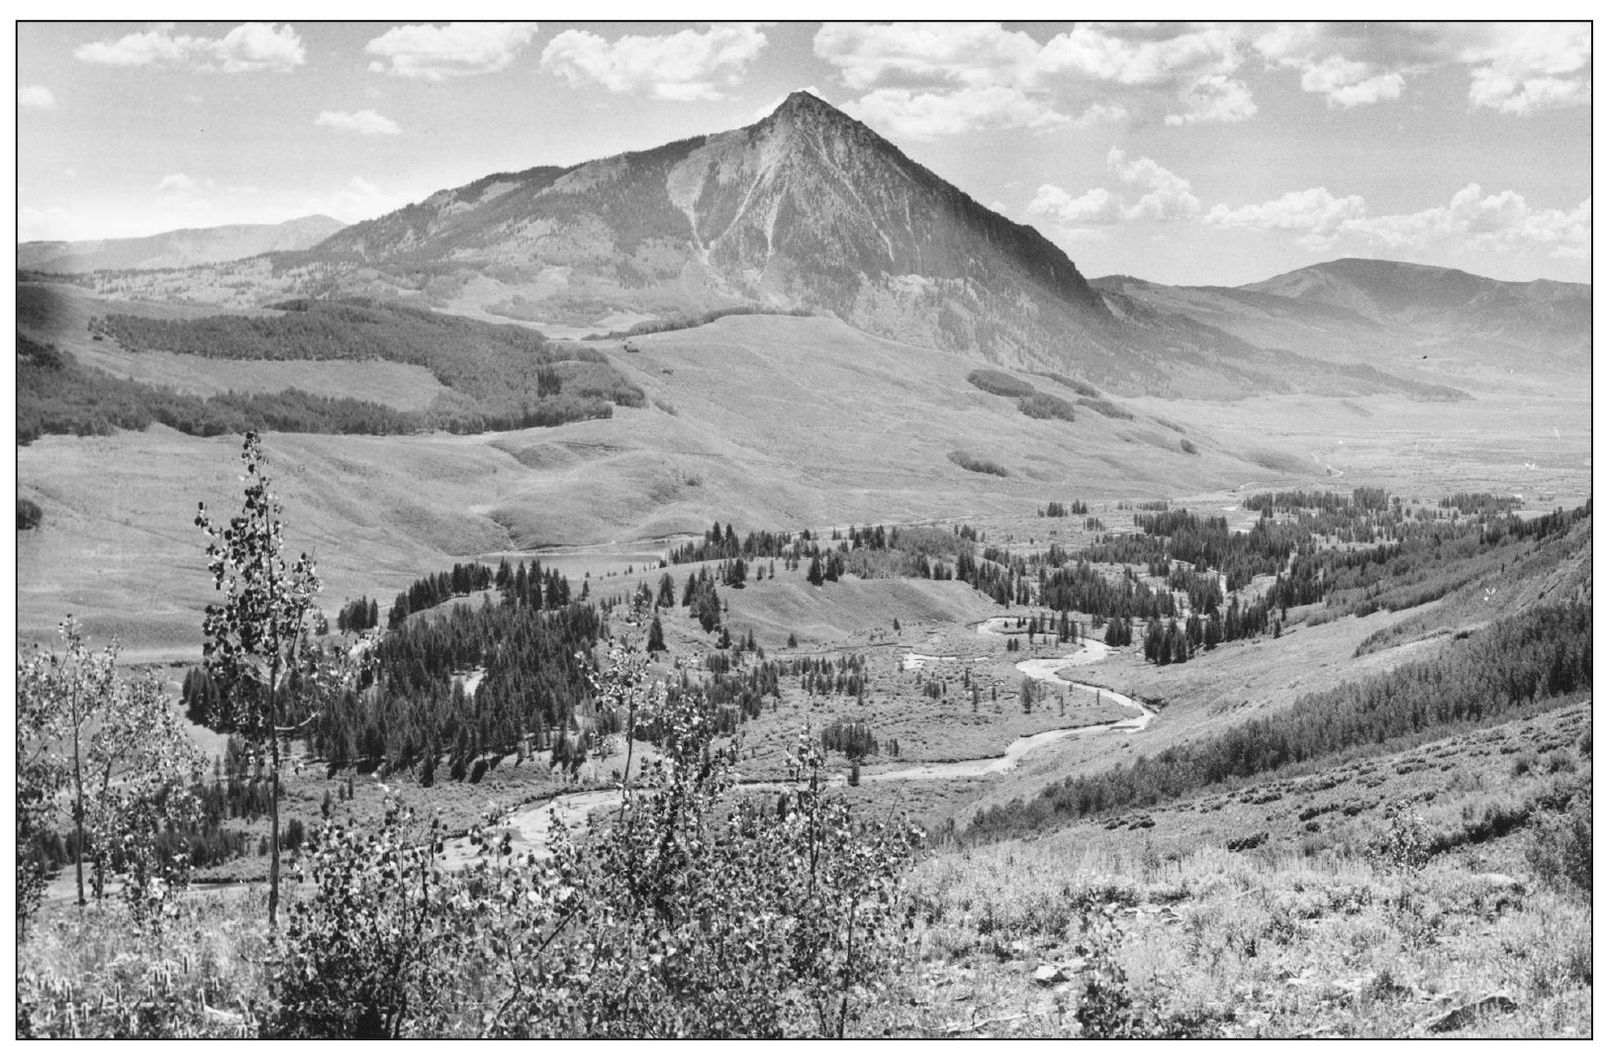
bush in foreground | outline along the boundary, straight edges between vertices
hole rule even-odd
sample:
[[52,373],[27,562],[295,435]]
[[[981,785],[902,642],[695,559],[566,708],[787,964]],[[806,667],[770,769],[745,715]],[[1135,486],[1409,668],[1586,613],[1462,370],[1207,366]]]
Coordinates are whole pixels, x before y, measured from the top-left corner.
[[897,888],[910,854],[910,830],[856,822],[843,799],[828,795],[821,753],[804,741],[794,751],[795,786],[778,797],[731,799],[733,750],[715,747],[714,720],[697,704],[641,695],[642,668],[618,653],[601,692],[619,705],[630,736],[638,726],[659,736],[662,756],[643,781],[622,785],[620,806],[579,840],[556,821],[549,838],[551,857],[511,856],[510,838],[491,829],[479,835],[480,859],[465,870],[447,871],[440,866],[441,831],[395,809],[374,833],[327,828],[312,861],[313,897],[295,908],[275,969],[276,1010],[266,1032],[282,1036],[402,1036],[777,1037],[810,1033],[843,1037],[877,996],[899,943]]

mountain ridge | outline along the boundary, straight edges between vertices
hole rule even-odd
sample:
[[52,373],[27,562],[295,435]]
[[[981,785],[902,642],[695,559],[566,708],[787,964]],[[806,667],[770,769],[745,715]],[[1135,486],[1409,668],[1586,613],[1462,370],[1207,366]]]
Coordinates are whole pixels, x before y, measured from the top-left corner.
[[142,237],[112,238],[76,241],[25,241],[17,244],[17,268],[52,273],[77,273],[102,270],[187,268],[194,265],[231,261],[273,251],[297,251],[309,249],[346,226],[326,215],[309,215],[277,223],[240,223],[209,227],[182,228]]

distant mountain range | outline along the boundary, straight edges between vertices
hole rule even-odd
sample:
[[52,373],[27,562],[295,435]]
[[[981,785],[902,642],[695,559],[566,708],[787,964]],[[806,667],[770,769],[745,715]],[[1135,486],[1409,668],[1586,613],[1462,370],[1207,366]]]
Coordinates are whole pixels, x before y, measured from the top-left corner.
[[1588,377],[1590,355],[1591,286],[1557,281],[1503,282],[1452,269],[1383,260],[1346,258],[1314,265],[1241,287],[1172,287],[1125,276],[1104,277],[1092,282],[1105,293],[1121,294],[1159,310],[1190,318],[1260,344],[1278,344],[1307,356],[1332,360],[1348,358],[1381,366],[1432,360],[1455,372],[1478,365],[1508,370],[1521,363],[1529,370]]
[[276,224],[243,224],[172,231],[145,237],[81,241],[29,241],[17,245],[17,268],[52,273],[81,273],[96,270],[135,270],[181,268],[235,260],[274,251],[298,251],[308,249],[345,227],[344,223],[320,214]]
[[[1240,288],[1170,287],[1119,275],[1091,281],[1050,240],[976,202],[860,123],[809,93],[796,92],[770,115],[746,127],[571,166],[492,174],[378,218],[342,229],[304,250],[171,273],[88,279],[97,293],[250,307],[293,296],[399,295],[446,312],[529,323],[560,334],[630,330],[636,323],[695,318],[718,309],[805,310],[829,314],[872,334],[1026,370],[1048,371],[1088,381],[1118,394],[1232,398],[1262,393],[1399,394],[1431,399],[1464,395],[1445,384],[1468,364],[1495,365],[1521,350],[1541,353],[1547,366],[1587,375],[1588,286],[1556,283],[1508,284],[1450,270],[1361,259],[1327,263]],[[1437,354],[1461,356],[1446,366],[1421,365]]]

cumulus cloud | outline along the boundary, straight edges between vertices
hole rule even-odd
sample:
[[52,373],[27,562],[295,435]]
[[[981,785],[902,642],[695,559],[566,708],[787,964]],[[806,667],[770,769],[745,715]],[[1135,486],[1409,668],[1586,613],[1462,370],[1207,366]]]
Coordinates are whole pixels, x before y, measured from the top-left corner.
[[899,88],[880,88],[845,106],[847,111],[862,120],[890,128],[908,137],[924,139],[976,129],[1021,127],[1039,129],[1070,123],[1070,118],[1056,112],[1043,100],[1032,98],[1019,89],[998,85],[986,85],[941,92],[915,92]]
[[320,111],[314,122],[316,125],[366,135],[399,135],[401,130],[394,121],[370,109],[354,112],[330,111]]
[[55,99],[53,93],[44,86],[23,86],[17,89],[17,104],[21,108],[51,109],[55,107]]
[[1235,27],[1207,26],[1079,25],[1041,44],[1028,34],[991,24],[901,24],[889,25],[833,24],[822,27],[814,39],[814,54],[837,68],[844,86],[867,93],[846,108],[901,135],[925,137],[993,127],[1051,128],[1088,125],[1108,119],[1162,119],[1170,109],[1169,124],[1246,119],[1257,110],[1245,85],[1230,76],[1243,61],[1243,49]]
[[1101,187],[1096,187],[1077,197],[1057,186],[1042,184],[1025,210],[1029,215],[1048,219],[1057,224],[1071,226],[1116,224],[1124,219],[1125,210],[1123,198]]
[[1238,29],[1227,26],[1186,26],[1104,25],[1083,24],[1052,38],[1035,58],[1035,70],[1042,75],[1077,73],[1095,80],[1128,85],[1161,84],[1232,73],[1242,62]]
[[1479,184],[1471,183],[1456,192],[1447,205],[1407,214],[1360,219],[1343,223],[1339,233],[1364,237],[1382,245],[1401,249],[1446,244],[1482,251],[1514,252],[1542,248],[1559,257],[1588,258],[1590,242],[1591,202],[1586,199],[1570,211],[1530,207],[1522,195],[1509,190],[1485,196]]
[[724,97],[724,91],[739,84],[747,67],[767,45],[766,35],[755,25],[717,25],[703,31],[689,29],[661,36],[624,35],[613,42],[586,30],[566,30],[547,44],[541,59],[542,68],[562,77],[572,88],[596,83],[615,93],[629,93],[676,101],[710,100]]
[[74,56],[85,63],[127,68],[150,66],[182,66],[204,71],[231,73],[266,71],[286,72],[306,62],[305,47],[293,27],[254,22],[240,24],[219,39],[175,34],[175,27],[170,24],[142,32],[128,34],[115,40],[90,42],[75,49]]
[[1408,76],[1422,71],[1437,59],[1433,40],[1426,39],[1411,27],[1403,37],[1395,37],[1398,31],[1389,26],[1375,27],[1313,23],[1279,25],[1257,36],[1252,45],[1263,56],[1268,66],[1299,71],[1302,91],[1324,96],[1328,108],[1348,108],[1400,98]]
[[1322,95],[1330,107],[1345,108],[1400,99],[1410,79],[1440,68],[1464,68],[1471,78],[1468,99],[1473,106],[1522,115],[1546,108],[1585,104],[1590,101],[1591,45],[1588,23],[1507,23],[1445,24],[1407,23],[1353,23],[1287,24],[1267,28],[1255,36],[1252,45],[1270,67],[1297,70],[1303,91]]
[[1258,111],[1246,84],[1222,74],[1213,74],[1200,78],[1187,86],[1179,93],[1179,101],[1185,105],[1185,111],[1168,113],[1164,118],[1165,125],[1180,126],[1202,123],[1233,123],[1249,119]]
[[978,23],[905,23],[881,25],[830,23],[820,28],[813,41],[814,54],[838,68],[845,86],[858,91],[880,86],[907,87],[954,85],[1025,84],[1027,71],[1041,48],[1025,33],[1008,31],[997,25]]
[[1299,243],[1320,250],[1333,241],[1344,224],[1364,217],[1366,209],[1364,199],[1356,194],[1338,198],[1322,186],[1288,193],[1273,201],[1233,208],[1223,203],[1215,205],[1202,219],[1206,224],[1231,229],[1295,231],[1300,234]]
[[1134,160],[1127,160],[1123,151],[1115,147],[1109,150],[1107,161],[1110,171],[1127,184],[1145,191],[1125,212],[1126,219],[1148,219],[1162,221],[1177,221],[1195,217],[1200,211],[1200,201],[1193,193],[1188,180],[1168,170],[1147,157],[1138,157]]
[[1201,202],[1192,190],[1190,182],[1147,157],[1127,158],[1123,150],[1113,147],[1106,157],[1110,175],[1139,194],[1132,198],[1104,187],[1093,187],[1077,197],[1058,186],[1041,185],[1025,210],[1030,216],[1046,219],[1068,231],[1073,228],[1110,225],[1131,221],[1182,221],[1194,218],[1201,212]]
[[419,24],[394,27],[366,44],[365,52],[377,58],[368,65],[369,71],[387,73],[404,78],[440,81],[451,77],[499,72],[508,67],[537,34],[539,27],[536,22],[455,22],[439,26]]
[[1558,257],[1588,258],[1592,212],[1591,200],[1586,199],[1570,210],[1531,207],[1521,194],[1508,190],[1486,195],[1479,185],[1472,182],[1455,193],[1447,204],[1407,213],[1369,216],[1364,200],[1356,195],[1338,198],[1322,187],[1288,193],[1277,200],[1233,208],[1218,204],[1203,217],[1204,223],[1224,228],[1300,232],[1298,243],[1313,250],[1333,250],[1343,243],[1402,252],[1433,247],[1504,253],[1541,250]]
[[1591,92],[1591,43],[1588,23],[1550,23],[1546,24],[1491,26],[1491,40],[1468,48],[1462,56],[1472,66],[1469,99],[1472,104],[1522,116],[1542,109],[1589,103]]

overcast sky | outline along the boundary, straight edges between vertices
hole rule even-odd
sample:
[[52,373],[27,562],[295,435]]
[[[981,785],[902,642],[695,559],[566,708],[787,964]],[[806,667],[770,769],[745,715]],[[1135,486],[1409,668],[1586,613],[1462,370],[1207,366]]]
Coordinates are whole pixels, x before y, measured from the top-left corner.
[[1032,224],[1065,249],[1088,277],[1124,273],[1168,283],[1239,284],[1340,256],[1378,257],[1455,267],[1502,279],[1590,279],[1590,34],[1587,24],[1010,24],[892,25],[588,24],[546,22],[451,24],[20,24],[17,29],[18,239],[110,238],[238,222],[276,222],[320,212],[350,223],[494,172],[582,161],[754,122],[793,89],[808,88],[878,131],[919,162],[1013,220]]

